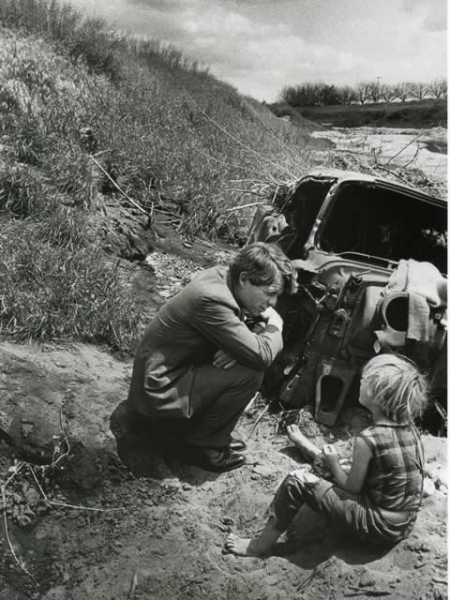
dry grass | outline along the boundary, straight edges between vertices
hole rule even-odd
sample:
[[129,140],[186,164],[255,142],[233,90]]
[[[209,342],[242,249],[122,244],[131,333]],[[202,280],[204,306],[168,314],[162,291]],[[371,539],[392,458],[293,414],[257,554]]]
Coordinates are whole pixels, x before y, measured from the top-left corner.
[[[61,229],[56,233],[43,231],[43,227],[27,226],[27,239],[20,236],[23,223],[10,221],[0,234],[0,265],[1,295],[0,314],[1,332],[15,336],[19,340],[75,340],[108,345],[114,350],[125,352],[133,350],[137,328],[138,316],[132,300],[120,284],[116,267],[106,262],[101,248],[94,243],[77,249],[78,239],[69,242]],[[64,245],[57,245],[62,240]]]

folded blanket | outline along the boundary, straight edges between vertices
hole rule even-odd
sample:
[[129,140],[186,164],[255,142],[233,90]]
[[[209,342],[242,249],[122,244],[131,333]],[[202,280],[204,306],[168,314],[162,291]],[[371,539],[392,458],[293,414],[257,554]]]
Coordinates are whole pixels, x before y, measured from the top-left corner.
[[408,302],[408,326],[406,334],[407,339],[425,342],[429,341],[429,330],[430,306],[424,296],[410,291]]
[[446,304],[446,281],[442,276],[438,269],[431,263],[427,262],[419,262],[413,259],[405,260],[403,259],[399,261],[398,268],[393,272],[385,289],[384,295],[390,294],[391,292],[400,291],[417,294],[425,298],[430,306],[437,307]]
[[399,332],[391,328],[388,323],[384,323],[383,329],[375,332],[381,346],[399,347],[403,345],[407,339],[427,343],[430,339],[430,314],[432,308],[447,307],[447,283],[437,268],[429,262],[419,262],[413,259],[408,260],[400,260],[398,268],[392,274],[387,285],[382,294],[383,298],[382,303],[389,302],[388,298],[392,293],[401,292],[408,294],[408,324],[406,332]]

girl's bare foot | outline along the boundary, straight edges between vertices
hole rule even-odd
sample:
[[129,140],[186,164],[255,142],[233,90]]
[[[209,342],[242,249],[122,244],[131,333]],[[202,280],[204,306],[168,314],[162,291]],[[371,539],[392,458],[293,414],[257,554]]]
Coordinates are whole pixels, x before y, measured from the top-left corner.
[[298,449],[302,451],[306,458],[314,460],[321,454],[320,450],[302,433],[297,425],[292,424],[287,426],[287,434],[290,440]]
[[250,539],[240,538],[234,534],[230,534],[225,543],[225,550],[230,553],[234,554],[238,556],[243,556],[263,558],[269,556],[271,550],[260,543],[259,544],[257,538]]

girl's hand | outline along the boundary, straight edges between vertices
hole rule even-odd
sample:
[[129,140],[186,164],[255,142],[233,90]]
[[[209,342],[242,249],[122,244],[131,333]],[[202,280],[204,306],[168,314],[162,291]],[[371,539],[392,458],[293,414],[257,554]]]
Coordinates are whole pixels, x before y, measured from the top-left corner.
[[297,424],[288,424],[286,428],[287,435],[288,437],[291,441],[295,441],[296,437],[300,434],[300,430]]
[[325,445],[322,449],[322,463],[324,467],[331,471],[335,466],[340,464],[338,455],[334,447],[330,445]]

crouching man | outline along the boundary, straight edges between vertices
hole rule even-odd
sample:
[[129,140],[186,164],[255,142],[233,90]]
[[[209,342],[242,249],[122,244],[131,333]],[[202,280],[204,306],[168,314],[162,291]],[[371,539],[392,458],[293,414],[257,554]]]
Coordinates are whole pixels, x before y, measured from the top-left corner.
[[[218,266],[202,271],[182,290],[168,301],[154,317],[137,349],[128,399],[126,405],[136,419],[148,426],[149,435],[168,429],[174,431],[183,444],[182,458],[207,470],[221,472],[238,468],[245,463],[243,442],[232,437],[232,432],[243,411],[261,385],[264,371],[272,362],[282,347],[282,319],[274,309],[279,295],[284,291],[294,293],[297,289],[295,269],[278,246],[259,242],[243,248],[228,267]],[[258,318],[262,323],[253,332],[246,323],[247,318]],[[114,418],[114,412],[110,423],[114,433]]]

